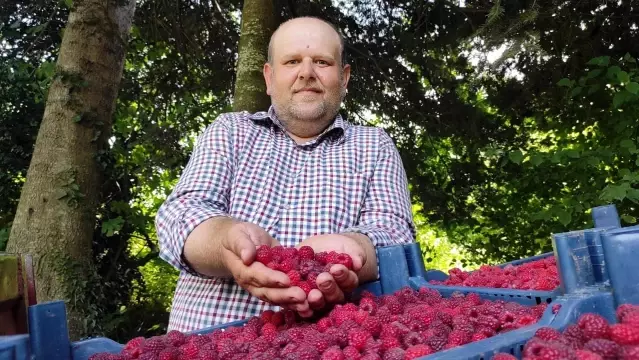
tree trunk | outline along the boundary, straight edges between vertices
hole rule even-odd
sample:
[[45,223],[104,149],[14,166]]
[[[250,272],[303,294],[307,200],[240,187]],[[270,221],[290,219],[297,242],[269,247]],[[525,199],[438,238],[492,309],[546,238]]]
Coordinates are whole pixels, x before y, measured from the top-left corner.
[[245,110],[251,112],[267,110],[270,104],[270,99],[266,92],[266,87],[262,72],[264,64],[267,60],[267,53],[270,37],[276,26],[276,18],[272,0],[245,0],[242,12],[242,21],[240,39],[238,50],[238,61],[236,73],[235,89],[233,107],[234,111],[241,111]]
[[99,284],[87,282],[92,272],[92,238],[96,224],[96,209],[99,203],[102,177],[101,155],[106,151],[118,89],[123,70],[126,46],[135,8],[135,0],[75,0],[65,30],[56,67],[56,75],[50,87],[43,117],[7,245],[7,252],[31,254],[34,258],[37,292],[39,301],[65,300],[69,316],[69,331],[72,339],[78,339],[86,334],[86,294]]

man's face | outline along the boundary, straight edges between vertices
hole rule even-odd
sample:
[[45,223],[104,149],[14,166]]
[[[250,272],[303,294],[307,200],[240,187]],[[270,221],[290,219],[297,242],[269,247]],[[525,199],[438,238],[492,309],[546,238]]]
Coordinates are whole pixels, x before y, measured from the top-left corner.
[[337,113],[340,107],[350,75],[350,67],[341,65],[339,36],[329,25],[314,19],[296,19],[282,26],[273,39],[272,48],[272,64],[267,63],[264,67],[264,75],[268,92],[279,117],[285,120],[293,119],[305,121],[319,121],[334,117]]

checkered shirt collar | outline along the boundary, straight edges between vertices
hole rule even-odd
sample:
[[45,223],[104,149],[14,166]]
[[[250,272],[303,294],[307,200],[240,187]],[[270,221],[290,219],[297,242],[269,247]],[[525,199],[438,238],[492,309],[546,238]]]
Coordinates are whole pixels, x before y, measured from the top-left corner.
[[[348,121],[344,120],[342,116],[338,113],[331,125],[326,129],[314,140],[309,142],[308,145],[311,145],[324,138],[330,138],[339,143],[343,142],[345,137],[343,136],[350,125]],[[270,120],[274,125],[283,130],[284,128],[276,113],[273,105],[270,105],[268,111],[261,111],[249,115],[249,118],[256,121],[261,121]]]

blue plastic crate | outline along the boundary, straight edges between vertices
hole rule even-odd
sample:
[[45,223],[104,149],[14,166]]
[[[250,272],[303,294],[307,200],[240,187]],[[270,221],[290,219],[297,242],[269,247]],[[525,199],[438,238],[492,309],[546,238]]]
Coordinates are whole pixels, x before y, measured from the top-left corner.
[[13,335],[11,336],[0,336],[0,360],[25,360],[31,358],[29,343],[29,335]]
[[[66,313],[64,302],[60,301],[54,301],[31,306],[29,310],[30,336],[31,348],[36,360],[44,359],[49,360],[87,360],[91,355],[101,352],[119,353],[124,345],[110,339],[101,337],[83,340],[71,343],[68,336]],[[377,295],[392,293],[404,287],[409,285],[409,270],[403,245],[393,245],[377,249],[380,276],[379,280],[362,285],[354,292],[355,296],[365,290]],[[233,326],[241,326],[246,322],[241,320],[199,330],[191,333],[204,334],[219,329],[223,329]],[[17,358],[12,360],[25,360],[28,358]]]

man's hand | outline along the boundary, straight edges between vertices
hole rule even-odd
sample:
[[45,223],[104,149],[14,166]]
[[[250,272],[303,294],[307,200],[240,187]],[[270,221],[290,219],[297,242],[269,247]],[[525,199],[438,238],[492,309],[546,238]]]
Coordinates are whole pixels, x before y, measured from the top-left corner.
[[280,244],[259,226],[245,222],[237,222],[230,226],[226,235],[222,237],[222,262],[239,285],[255,296],[266,302],[295,310],[302,314],[310,312],[305,292],[298,287],[290,287],[290,281],[286,274],[269,268],[255,260],[257,247],[263,245],[276,246]]
[[344,292],[350,292],[358,286],[361,279],[361,275],[365,275],[363,280],[367,280],[371,276],[368,274],[362,274],[362,269],[367,268],[366,273],[370,272],[371,264],[376,270],[376,261],[374,249],[372,245],[366,236],[359,234],[327,234],[310,237],[299,244],[296,247],[309,246],[317,253],[324,251],[328,252],[333,251],[350,255],[353,261],[353,269],[349,270],[343,265],[339,264],[333,265],[328,272],[321,273],[317,278],[317,283],[318,289],[313,289],[308,295],[308,303],[311,309],[319,309],[324,307],[328,303],[336,303],[343,302],[345,298]]

